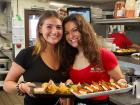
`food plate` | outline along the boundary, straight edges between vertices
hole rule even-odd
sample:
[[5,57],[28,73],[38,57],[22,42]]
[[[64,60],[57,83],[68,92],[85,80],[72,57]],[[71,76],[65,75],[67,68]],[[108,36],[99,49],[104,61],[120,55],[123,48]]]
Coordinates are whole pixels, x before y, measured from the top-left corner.
[[[47,97],[61,97],[68,98],[75,97],[71,92],[67,93],[63,93],[57,92],[53,94],[50,93],[45,91],[44,88],[41,87],[41,84],[43,83],[35,83],[36,85],[36,87],[31,90],[34,95],[34,96],[39,97],[43,96],[44,98],[44,96]],[[56,85],[58,85],[57,83]]]
[[83,94],[81,95],[80,93],[80,95],[75,92],[71,89],[71,92],[77,97],[81,99],[91,98],[94,97],[106,95],[118,93],[123,93],[127,92],[132,89],[133,89],[133,86],[132,85],[128,85],[128,87],[126,88],[117,89],[113,90],[106,91],[91,93]]
[[137,52],[137,50],[135,49],[119,49],[115,51],[112,52],[116,55],[122,56],[129,55],[130,55]]
[[131,57],[137,60],[140,60],[140,53],[134,53],[130,55],[133,56]]
[[43,96],[48,97],[57,97],[70,98],[74,97],[76,96],[71,93],[72,94],[64,94],[58,93],[52,94],[45,92],[47,93],[39,93],[41,94],[37,93],[32,93],[35,95],[33,96],[40,97],[42,96],[45,97]]
[[117,52],[113,51],[114,54],[119,56],[123,56],[130,55],[134,53],[137,53],[135,52]]

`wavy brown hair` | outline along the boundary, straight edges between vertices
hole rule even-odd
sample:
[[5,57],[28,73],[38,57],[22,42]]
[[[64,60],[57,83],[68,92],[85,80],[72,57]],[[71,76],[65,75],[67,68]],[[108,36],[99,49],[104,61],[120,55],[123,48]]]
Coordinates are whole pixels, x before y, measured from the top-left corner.
[[[63,21],[63,26],[64,30],[63,30],[64,32],[62,33],[65,33],[65,29],[64,27],[67,22],[71,21],[75,23],[81,35],[81,42],[80,40],[79,45],[83,48],[83,52],[85,56],[92,65],[93,62],[100,63],[101,63],[100,58],[100,53],[99,48],[100,50],[100,45],[99,45],[97,40],[97,36],[93,28],[84,18],[84,17],[79,14],[71,14],[71,15],[66,17]],[[63,37],[64,44],[63,55],[63,63],[64,61],[67,65],[66,66],[68,67],[72,65],[74,61],[75,57],[78,52],[78,50],[77,49],[72,47],[68,44],[66,40],[66,36],[64,34]]]
[[[56,11],[52,10],[47,10],[40,16],[37,26],[36,33],[37,33],[36,37],[36,41],[34,50],[33,55],[38,55],[43,51],[46,49],[47,45],[45,39],[43,37],[42,33],[40,33],[39,29],[40,31],[40,26],[41,28],[43,24],[46,19],[53,17],[55,17],[61,20],[62,22],[62,19]],[[61,40],[56,46],[56,50],[57,49],[56,51],[58,51],[59,54],[60,48],[61,43],[60,45]]]

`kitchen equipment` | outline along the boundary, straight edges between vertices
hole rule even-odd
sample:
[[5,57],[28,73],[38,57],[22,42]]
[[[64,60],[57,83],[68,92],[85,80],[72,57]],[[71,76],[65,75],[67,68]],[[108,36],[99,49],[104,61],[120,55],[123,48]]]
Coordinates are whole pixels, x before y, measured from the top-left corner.
[[133,84],[133,95],[135,92],[136,98],[140,99],[140,77],[138,80],[137,78]]
[[132,68],[123,67],[121,68],[127,82],[131,84],[134,82],[137,76],[136,74],[135,76],[135,70],[136,69]]
[[9,59],[4,57],[1,57],[0,60],[0,81],[3,81],[5,78],[7,74],[6,72],[7,72],[9,64]]
[[112,49],[114,38],[103,38],[103,39],[102,43],[103,47],[110,49],[108,50],[112,50]]
[[126,0],[125,7],[125,16],[126,18],[130,18],[134,17],[135,13],[135,0]]
[[0,58],[0,71],[7,70],[8,69],[8,65],[9,59],[5,58]]
[[125,1],[124,0],[120,0],[115,3],[114,17],[115,18],[123,18],[125,14]]

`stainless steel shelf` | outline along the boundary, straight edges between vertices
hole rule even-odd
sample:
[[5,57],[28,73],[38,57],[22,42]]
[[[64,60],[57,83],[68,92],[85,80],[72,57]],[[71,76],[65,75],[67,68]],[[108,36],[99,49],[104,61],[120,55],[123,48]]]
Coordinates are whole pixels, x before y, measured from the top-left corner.
[[3,33],[5,34],[0,34],[0,38],[1,37],[11,42],[12,42],[12,33]]
[[0,50],[1,52],[12,60],[13,59],[13,55],[11,54],[13,54],[12,51],[13,50]]
[[8,70],[4,70],[6,71],[0,71],[0,74],[7,74],[8,72]]
[[0,87],[3,87],[3,81],[0,81]]
[[126,25],[124,24],[130,25],[128,24],[133,25],[140,25],[140,18],[119,18],[117,19],[93,19],[95,24],[105,24],[103,25],[111,24],[115,24],[115,25],[119,24],[123,24]]

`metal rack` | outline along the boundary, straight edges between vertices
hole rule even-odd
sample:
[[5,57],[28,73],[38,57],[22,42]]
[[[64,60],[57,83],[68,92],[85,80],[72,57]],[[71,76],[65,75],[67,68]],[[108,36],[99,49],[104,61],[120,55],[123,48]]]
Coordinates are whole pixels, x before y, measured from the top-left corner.
[[130,25],[140,25],[140,18],[119,18],[117,19],[93,19],[94,23],[97,24],[111,25],[113,24],[118,25],[116,24],[127,25],[125,24]]
[[0,77],[1,75],[0,80],[0,87],[4,86],[3,85],[3,81],[6,75],[9,71],[8,72],[9,65],[11,61],[10,59],[6,58],[0,58],[0,62],[1,66],[4,65],[3,67],[0,67]]

